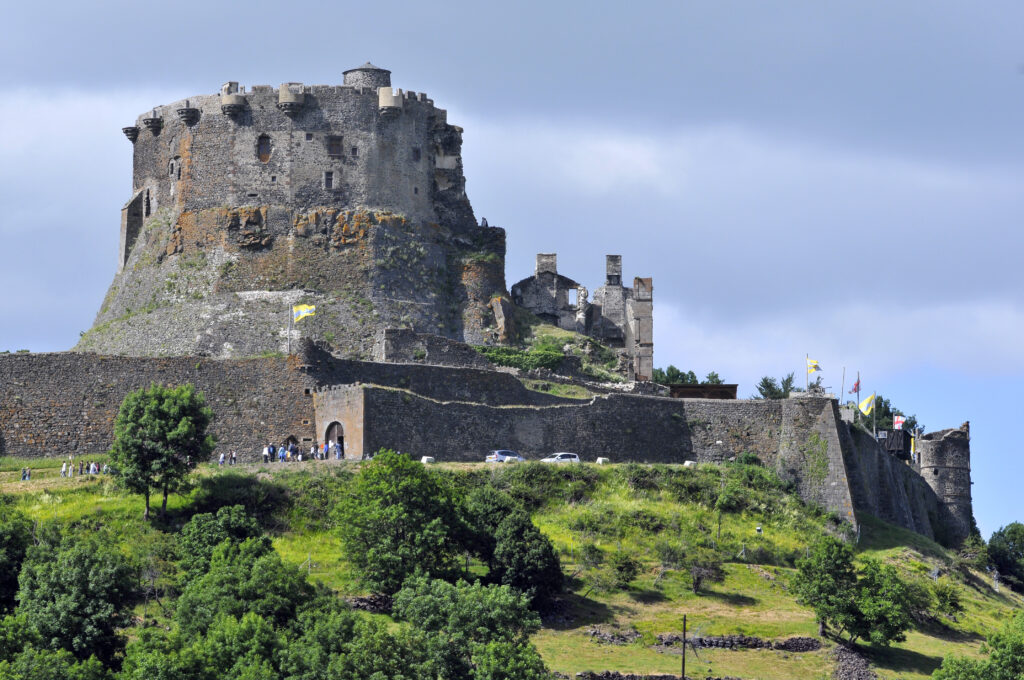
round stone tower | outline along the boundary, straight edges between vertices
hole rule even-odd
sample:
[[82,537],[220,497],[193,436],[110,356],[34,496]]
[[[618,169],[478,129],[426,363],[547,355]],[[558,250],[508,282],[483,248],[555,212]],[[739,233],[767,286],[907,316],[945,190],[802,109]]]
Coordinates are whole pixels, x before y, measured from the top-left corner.
[[943,430],[923,435],[918,442],[919,467],[921,475],[938,496],[941,514],[936,532],[944,535],[948,543],[958,543],[968,536],[974,523],[971,494],[969,422],[965,422],[960,428]]
[[[344,72],[344,85],[308,85],[291,81],[278,87],[225,83],[218,94],[196,96],[150,109],[123,130],[133,149],[132,191],[122,211],[118,271],[94,323],[75,348],[80,351],[141,356],[194,355],[234,358],[273,353],[294,353],[300,337],[316,339],[341,356],[369,358],[379,329],[404,328],[479,344],[496,336],[488,301],[504,289],[505,231],[478,225],[466,193],[461,154],[462,132],[426,94],[391,87],[390,72],[369,63]],[[315,305],[316,313],[292,324],[290,310],[296,304]]]
[[344,82],[345,86],[370,88],[387,87],[391,85],[390,71],[385,69],[379,68],[368,61],[360,67],[354,68],[343,72]]

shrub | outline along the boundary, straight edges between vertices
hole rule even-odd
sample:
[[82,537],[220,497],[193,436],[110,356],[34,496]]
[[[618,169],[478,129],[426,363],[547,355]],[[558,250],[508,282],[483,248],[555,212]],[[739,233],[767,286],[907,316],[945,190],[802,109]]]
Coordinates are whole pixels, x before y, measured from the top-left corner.
[[562,590],[563,578],[559,559],[550,540],[539,531],[525,512],[520,511],[507,516],[500,524],[495,535],[494,569],[491,575],[494,580],[502,584],[514,587],[527,594],[534,608],[542,608],[548,604],[553,596]]
[[627,588],[630,584],[639,574],[641,566],[640,562],[628,553],[619,550],[613,553],[609,559],[609,564],[614,575],[616,586],[620,588]]

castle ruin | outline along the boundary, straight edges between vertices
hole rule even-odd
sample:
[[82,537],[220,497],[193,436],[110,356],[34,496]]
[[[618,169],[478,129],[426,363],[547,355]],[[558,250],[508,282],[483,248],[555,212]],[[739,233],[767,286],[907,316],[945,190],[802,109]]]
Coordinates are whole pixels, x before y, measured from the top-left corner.
[[[306,448],[336,441],[349,459],[360,459],[383,447],[454,461],[479,461],[490,448],[513,448],[534,459],[558,450],[577,451],[588,462],[601,455],[615,462],[723,462],[751,452],[795,485],[800,495],[856,525],[858,513],[869,513],[953,545],[972,529],[969,427],[924,435],[919,460],[908,464],[885,452],[870,435],[842,420],[836,399],[815,393],[784,400],[674,399],[648,382],[653,370],[653,279],[634,277],[632,287],[623,286],[621,256],[607,255],[604,284],[590,297],[584,285],[558,273],[556,254],[539,254],[534,274],[505,289],[505,230],[477,223],[466,194],[461,155],[462,132],[425,94],[393,88],[389,72],[368,63],[344,73],[344,85],[224,86],[217,92],[153,108],[123,130],[134,151],[132,189],[121,214],[121,236],[115,277],[93,325],[70,353],[0,355],[0,455],[90,454],[109,449],[115,416],[126,393],[152,383],[195,383],[215,413],[212,429],[220,450],[237,450],[241,459],[254,461],[265,443],[293,442]],[[510,323],[519,311],[602,344],[617,353],[624,383],[596,383],[572,374],[538,376],[492,365],[470,346],[511,342]],[[536,377],[573,384],[590,396],[573,399],[529,388]],[[316,305],[316,314],[293,327],[289,310],[296,303]]]

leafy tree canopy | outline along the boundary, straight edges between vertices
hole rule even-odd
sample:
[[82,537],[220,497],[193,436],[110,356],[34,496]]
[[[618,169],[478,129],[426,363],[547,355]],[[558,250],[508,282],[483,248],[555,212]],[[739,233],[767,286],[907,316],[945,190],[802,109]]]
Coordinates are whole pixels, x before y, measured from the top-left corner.
[[279,555],[273,551],[267,536],[239,541],[225,540],[214,549],[208,572],[188,584],[178,600],[175,617],[182,631],[190,635],[203,634],[220,615],[226,614],[240,618],[248,612],[256,613],[276,625],[281,626],[294,618],[300,606],[312,599],[314,592],[304,575],[296,567],[283,563]]
[[359,571],[361,581],[371,589],[389,594],[397,592],[404,580],[419,570],[436,577],[454,574],[457,570],[461,539],[466,533],[453,492],[439,481],[434,472],[405,455],[390,451],[381,451],[363,468],[338,506],[338,524],[344,552]]
[[257,538],[263,534],[255,519],[246,513],[242,505],[220,507],[216,514],[202,513],[193,516],[185,525],[178,536],[177,549],[180,565],[183,572],[183,581],[187,583],[208,571],[214,550],[219,544],[226,540],[240,542],[249,538]]
[[548,678],[549,674],[527,638],[539,629],[540,621],[531,610],[528,597],[507,586],[472,584],[461,581],[453,585],[445,581],[414,577],[395,595],[394,616],[407,621],[424,634],[424,641],[438,677],[453,680],[464,678],[487,679],[510,678]]
[[525,511],[516,511],[501,521],[495,535],[494,568],[490,576],[496,582],[516,588],[527,595],[535,608],[542,608],[548,604],[553,596],[562,590],[563,576],[558,556],[551,541],[539,531]]
[[215,445],[213,437],[205,432],[212,418],[212,411],[205,406],[205,398],[190,384],[174,387],[166,387],[154,383],[148,388],[142,388],[126,395],[114,424],[114,442],[109,454],[116,474],[124,487],[145,497],[145,510],[144,517],[148,519],[150,511],[150,494],[153,489],[163,492],[163,502],[161,512],[165,514],[168,494],[178,489],[190,471],[202,460],[208,458]]
[[1018,680],[1024,676],[1024,612],[1007,622],[1001,631],[991,634],[981,651],[988,653],[988,658],[979,660],[947,655],[940,668],[931,676],[936,680]]
[[666,369],[654,368],[652,372],[652,381],[656,383],[665,385],[678,384],[722,384],[724,380],[714,371],[709,372],[703,381],[699,380],[693,370],[682,371],[673,365],[669,365]]
[[43,648],[69,651],[82,661],[94,654],[107,663],[122,646],[123,642],[117,631],[130,621],[130,604],[137,582],[137,572],[121,553],[109,547],[114,542],[89,528],[64,535],[52,528],[41,533],[39,544],[29,547],[19,578],[18,614],[24,615],[26,623],[38,632]]
[[18,585],[18,574],[27,551],[32,541],[32,523],[21,513],[13,508],[5,507],[0,502],[0,614],[13,609]]
[[990,538],[988,546],[988,555],[992,564],[998,571],[1001,577],[1016,590],[1024,590],[1024,524],[1014,522],[994,532]]
[[795,391],[795,383],[794,373],[791,372],[780,380],[774,378],[769,376],[763,376],[756,386],[757,392],[752,398],[757,399],[784,399],[788,397],[791,392]]

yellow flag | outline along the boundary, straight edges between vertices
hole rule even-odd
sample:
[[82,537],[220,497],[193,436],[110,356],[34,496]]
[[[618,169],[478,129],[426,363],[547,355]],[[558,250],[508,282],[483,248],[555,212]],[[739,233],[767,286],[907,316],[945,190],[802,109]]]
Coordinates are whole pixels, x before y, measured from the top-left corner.
[[822,370],[817,360],[807,358],[807,373],[810,374]]
[[296,322],[306,317],[315,315],[316,306],[312,305],[295,305],[293,308],[293,321]]
[[859,407],[860,411],[866,416],[871,414],[875,403],[875,393],[872,394],[859,403]]

